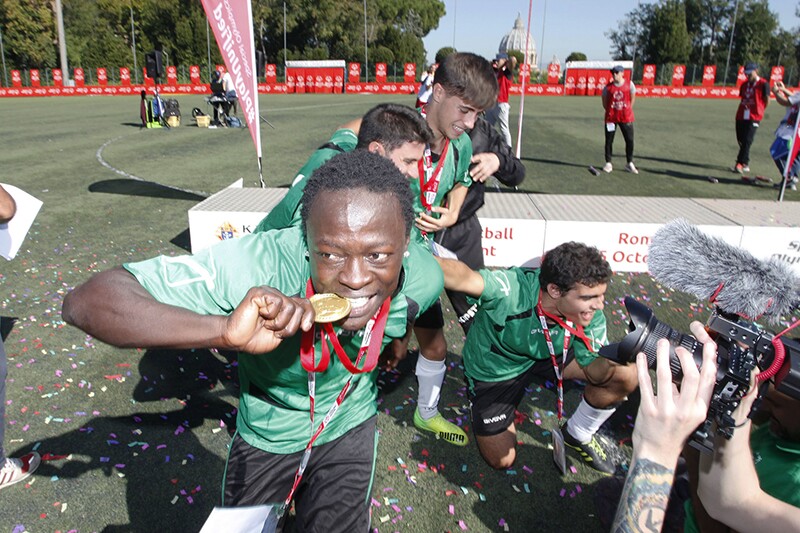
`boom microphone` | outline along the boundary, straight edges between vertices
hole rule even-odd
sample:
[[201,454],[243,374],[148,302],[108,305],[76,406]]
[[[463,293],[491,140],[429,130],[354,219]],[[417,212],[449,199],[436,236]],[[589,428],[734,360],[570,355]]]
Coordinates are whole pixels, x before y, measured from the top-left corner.
[[712,301],[721,311],[742,316],[749,319],[764,318],[770,322],[777,322],[781,315],[789,314],[800,305],[800,282],[790,266],[776,259],[758,260],[749,253],[731,245],[718,238],[706,235],[683,219],[677,219],[665,225],[656,232],[651,241],[647,259],[650,272],[657,281],[671,288],[692,294],[700,298]]

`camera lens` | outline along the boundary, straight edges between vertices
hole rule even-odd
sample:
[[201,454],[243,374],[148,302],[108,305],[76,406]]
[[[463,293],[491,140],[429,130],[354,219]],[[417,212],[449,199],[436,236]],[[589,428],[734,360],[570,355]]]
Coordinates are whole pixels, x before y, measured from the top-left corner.
[[670,345],[669,354],[669,364],[672,375],[673,382],[680,383],[683,374],[681,368],[680,362],[675,351],[678,346],[682,346],[690,353],[699,369],[702,362],[703,345],[689,335],[680,333],[656,318],[650,309],[630,297],[626,297],[624,302],[630,316],[629,332],[620,343],[602,348],[599,354],[620,363],[625,364],[635,361],[637,353],[642,352],[646,355],[649,368],[655,368],[657,343],[661,339],[667,339]]

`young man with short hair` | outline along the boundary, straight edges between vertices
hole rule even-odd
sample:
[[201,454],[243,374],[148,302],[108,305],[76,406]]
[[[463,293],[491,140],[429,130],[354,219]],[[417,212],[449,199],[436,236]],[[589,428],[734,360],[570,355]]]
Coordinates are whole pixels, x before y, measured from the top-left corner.
[[[560,383],[559,374],[564,379],[579,379],[587,382],[582,401],[564,427],[564,444],[577,451],[589,466],[605,473],[614,473],[615,465],[610,453],[613,444],[596,433],[638,383],[636,369],[633,365],[620,366],[597,356],[598,349],[607,342],[605,318],[603,314],[605,291],[612,271],[597,249],[570,241],[547,252],[539,269],[517,268],[474,271],[459,261],[438,259],[444,272],[446,288],[463,292],[477,300],[478,309],[464,345],[463,358],[471,405],[473,429],[481,455],[489,465],[497,469],[510,469],[516,458],[515,412],[534,376]],[[561,399],[556,405],[561,419]]]
[[[99,273],[64,297],[63,320],[112,345],[171,348],[216,348],[237,350],[241,391],[236,431],[226,468],[223,506],[243,506],[285,502],[284,511],[294,498],[299,531],[366,531],[369,526],[370,487],[375,466],[377,393],[377,356],[389,340],[405,335],[408,321],[437,298],[442,288],[441,272],[431,255],[408,241],[415,212],[407,181],[391,162],[364,149],[336,156],[312,174],[302,197],[302,227],[253,234],[220,243],[192,256],[160,257]],[[331,324],[315,324],[316,314],[308,297],[328,292],[349,300],[350,314]],[[333,343],[335,355],[325,358],[328,339]]]
[[618,64],[611,69],[612,80],[602,91],[602,101],[605,112],[604,120],[605,136],[605,164],[602,170],[607,173],[613,172],[612,153],[615,134],[617,129],[621,130],[625,143],[626,166],[625,170],[634,174],[638,174],[638,170],[633,162],[634,142],[634,115],[633,108],[635,100],[635,87],[632,81],[625,81],[625,69]]
[[[437,239],[441,231],[455,224],[472,181],[469,172],[472,155],[472,146],[467,132],[473,128],[480,112],[494,105],[497,95],[497,81],[490,64],[486,59],[471,53],[454,53],[442,60],[435,73],[432,93],[428,102],[420,111],[433,132],[433,139],[428,145],[419,166],[418,178],[410,181],[418,216],[416,220],[419,239]],[[414,330],[419,346],[419,353],[415,372],[419,383],[418,403],[413,418],[416,428],[432,433],[452,444],[467,445],[467,434],[459,427],[445,419],[437,409],[446,371],[447,344],[443,332],[444,323],[441,305],[438,301],[417,319]],[[406,356],[406,345],[397,342],[394,351],[396,359]]]

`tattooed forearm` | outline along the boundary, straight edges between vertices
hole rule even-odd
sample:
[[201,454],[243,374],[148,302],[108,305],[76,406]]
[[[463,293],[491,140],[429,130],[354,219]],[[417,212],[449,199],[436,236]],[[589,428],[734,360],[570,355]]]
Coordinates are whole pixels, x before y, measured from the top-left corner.
[[613,533],[627,533],[638,532],[657,533],[661,531],[674,475],[674,469],[665,467],[647,459],[637,459],[629,473],[626,480],[612,529]]

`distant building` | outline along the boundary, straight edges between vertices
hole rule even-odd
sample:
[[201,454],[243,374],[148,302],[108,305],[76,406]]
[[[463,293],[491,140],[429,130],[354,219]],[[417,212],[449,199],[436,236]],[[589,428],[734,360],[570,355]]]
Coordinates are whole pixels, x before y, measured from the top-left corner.
[[523,21],[519,14],[512,30],[501,39],[498,51],[501,53],[506,53],[510,50],[518,51],[523,53],[525,58],[525,63],[535,66],[537,62],[536,46],[533,37],[525,29]]

